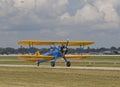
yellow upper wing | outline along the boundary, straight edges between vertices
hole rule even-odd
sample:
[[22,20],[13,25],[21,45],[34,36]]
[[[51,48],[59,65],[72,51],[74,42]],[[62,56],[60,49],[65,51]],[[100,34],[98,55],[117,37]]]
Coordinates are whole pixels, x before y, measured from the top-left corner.
[[65,41],[58,41],[44,40],[22,40],[17,43],[20,45],[31,45],[35,46],[44,45],[61,45],[68,44],[68,46],[84,46],[94,44],[94,42],[90,41],[67,41],[69,42]]

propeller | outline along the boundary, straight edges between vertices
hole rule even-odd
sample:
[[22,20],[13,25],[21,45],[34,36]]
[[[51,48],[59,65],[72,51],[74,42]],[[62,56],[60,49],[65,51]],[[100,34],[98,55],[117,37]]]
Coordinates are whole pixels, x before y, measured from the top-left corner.
[[63,55],[67,54],[68,50],[67,45],[68,47],[69,40],[67,40],[66,44],[62,45],[61,48],[61,52]]

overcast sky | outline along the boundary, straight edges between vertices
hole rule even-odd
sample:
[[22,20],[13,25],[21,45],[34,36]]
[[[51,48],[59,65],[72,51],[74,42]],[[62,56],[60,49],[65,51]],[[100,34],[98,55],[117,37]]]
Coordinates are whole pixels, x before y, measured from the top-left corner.
[[18,47],[17,42],[20,40],[28,39],[37,40],[35,39],[42,40],[68,40],[66,39],[73,40],[87,41],[88,40],[93,41],[96,43],[91,47],[109,47],[113,46],[120,47],[120,0],[0,0],[0,47]]

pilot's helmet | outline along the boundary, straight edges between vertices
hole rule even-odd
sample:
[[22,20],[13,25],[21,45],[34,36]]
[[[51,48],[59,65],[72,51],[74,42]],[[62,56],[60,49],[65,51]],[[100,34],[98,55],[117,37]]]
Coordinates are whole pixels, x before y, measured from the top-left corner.
[[60,50],[61,46],[59,46],[56,48]]

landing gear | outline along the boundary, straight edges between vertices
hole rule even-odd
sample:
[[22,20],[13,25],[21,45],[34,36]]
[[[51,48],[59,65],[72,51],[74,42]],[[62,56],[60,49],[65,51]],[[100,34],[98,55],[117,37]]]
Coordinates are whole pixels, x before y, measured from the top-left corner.
[[37,66],[39,66],[40,62],[39,64],[39,59],[37,62]]
[[55,66],[55,62],[53,61],[51,61],[51,67],[54,67]]
[[67,61],[66,64],[67,67],[70,67],[71,66],[71,62],[69,61]]

